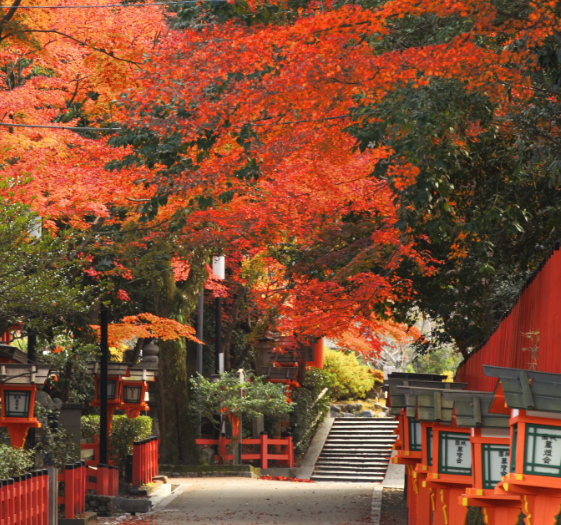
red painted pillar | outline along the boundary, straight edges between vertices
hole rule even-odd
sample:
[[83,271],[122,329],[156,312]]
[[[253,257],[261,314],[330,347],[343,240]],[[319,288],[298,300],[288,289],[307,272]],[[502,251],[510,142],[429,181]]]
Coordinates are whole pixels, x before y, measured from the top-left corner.
[[30,509],[30,483],[31,475],[27,473],[22,474],[23,480],[22,487],[22,521],[25,525],[29,525]]
[[13,499],[13,521],[14,525],[20,525],[21,521],[21,515],[20,517],[21,507],[20,480],[19,475],[14,477],[13,493],[12,491]]
[[306,362],[306,366],[311,366],[319,369],[323,369],[324,342],[324,338],[318,338],[314,343],[314,360]]
[[261,468],[266,469],[268,468],[268,434],[263,432],[262,434],[261,432]]
[[49,505],[49,497],[48,472],[45,468],[42,472],[43,472],[43,491],[42,496],[44,513],[43,517],[44,521],[44,525],[48,525]]
[[7,498],[6,505],[8,520],[8,525],[15,525],[15,491],[14,493],[15,480],[13,479],[6,480],[7,484],[6,491],[5,493]]
[[140,466],[141,468],[140,459],[140,455],[141,451],[140,446],[140,442],[133,442],[133,452],[132,475],[132,486],[136,488],[141,487],[140,476]]
[[29,525],[38,525],[37,521],[38,517],[37,487],[37,473],[38,472],[34,471],[30,473],[31,476],[29,480],[30,489],[29,500],[29,510],[30,514],[28,518]]
[[291,434],[290,433],[287,437],[287,444],[288,464],[289,468],[293,468],[294,466],[294,455],[293,442],[293,438]]
[[0,480],[0,524],[6,525],[8,516],[7,517],[6,500],[6,489],[7,485],[5,480]]
[[98,464],[97,481],[97,489],[96,491],[98,495],[108,495],[108,466],[103,464]]

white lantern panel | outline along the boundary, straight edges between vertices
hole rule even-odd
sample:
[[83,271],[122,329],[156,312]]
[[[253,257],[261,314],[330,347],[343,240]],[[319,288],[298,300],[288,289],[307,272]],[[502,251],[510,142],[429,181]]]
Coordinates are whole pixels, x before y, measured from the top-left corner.
[[439,465],[439,472],[446,474],[471,475],[471,447],[469,434],[464,433],[440,432],[440,437],[439,446],[440,450]]
[[526,424],[526,440],[524,472],[530,474],[554,476],[558,477],[561,476],[561,428],[552,426]]
[[496,484],[502,480],[502,477],[507,475],[509,471],[510,449],[509,445],[486,445],[482,445],[483,465],[483,488],[488,489],[492,489]]

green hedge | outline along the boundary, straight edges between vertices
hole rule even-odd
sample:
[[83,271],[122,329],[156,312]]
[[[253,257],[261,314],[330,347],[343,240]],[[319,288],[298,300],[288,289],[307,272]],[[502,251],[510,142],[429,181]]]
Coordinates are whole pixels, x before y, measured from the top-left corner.
[[[122,475],[124,472],[127,455],[131,453],[134,441],[142,440],[150,436],[152,428],[152,419],[148,416],[140,416],[136,418],[128,418],[124,415],[118,415],[113,417],[110,437],[109,442],[109,457],[119,468]],[[89,438],[99,434],[99,428],[100,416],[94,415],[89,416],[82,416],[82,439]]]

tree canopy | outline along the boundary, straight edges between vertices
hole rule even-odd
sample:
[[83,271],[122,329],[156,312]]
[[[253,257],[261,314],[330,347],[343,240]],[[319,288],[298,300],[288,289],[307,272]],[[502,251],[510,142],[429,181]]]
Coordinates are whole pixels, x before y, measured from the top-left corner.
[[[175,426],[177,409],[189,403],[188,383],[193,314],[201,291],[209,304],[216,295],[224,297],[228,364],[240,366],[259,337],[272,328],[302,340],[328,335],[350,350],[377,354],[389,333],[398,340],[415,335],[421,348],[452,343],[465,356],[490,330],[558,235],[560,154],[558,149],[560,14],[557,3],[490,0],[286,1],[239,0],[159,7],[126,3],[105,9],[21,9],[17,0],[0,21],[1,195],[7,204],[22,206],[42,218],[43,237],[13,257],[27,257],[65,285],[30,311],[16,301],[10,320],[53,319],[47,306],[64,294],[56,323],[89,313],[89,325],[97,325],[96,308],[87,297],[91,291],[113,310],[113,338],[161,338],[160,372],[177,395],[161,408],[167,457],[189,462],[189,420]],[[219,283],[207,266],[215,254],[227,255],[227,281]],[[419,313],[435,320],[436,330],[422,338],[410,329]],[[70,5],[69,0],[42,0],[42,5]],[[19,127],[15,125],[66,126],[73,129]]]

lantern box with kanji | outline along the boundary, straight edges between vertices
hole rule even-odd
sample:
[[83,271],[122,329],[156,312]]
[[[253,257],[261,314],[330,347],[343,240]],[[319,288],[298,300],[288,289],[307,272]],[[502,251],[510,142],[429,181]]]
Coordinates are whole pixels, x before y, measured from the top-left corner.
[[444,398],[444,392],[453,392],[452,388],[443,389],[441,385],[456,385],[457,390],[463,388],[466,384],[454,383],[441,383],[438,388],[432,388],[405,386],[397,386],[396,391],[405,397],[407,417],[413,417],[421,422],[421,437],[422,443],[421,460],[411,473],[414,489],[420,494],[417,500],[415,521],[418,525],[439,524],[461,524],[465,518],[465,509],[457,505],[457,497],[472,485],[472,460],[470,440],[470,430],[458,427],[455,419],[453,401]]
[[143,368],[131,368],[129,370],[129,377],[123,377],[122,384],[122,393],[121,397],[123,401],[123,406],[126,412],[128,418],[137,418],[141,411],[147,411],[150,409],[147,403],[148,387],[148,382],[155,381],[156,372],[147,370]]
[[491,410],[501,413],[510,412],[510,438],[511,448],[509,473],[504,476],[498,486],[507,493],[520,496],[522,509],[525,514],[531,516],[531,523],[553,523],[561,507],[561,374],[550,373],[490,366],[483,366],[485,375],[499,378]]
[[26,436],[29,428],[40,428],[41,424],[34,416],[35,395],[38,385],[43,386],[49,374],[49,367],[45,365],[23,364],[0,364],[0,389],[1,409],[0,426],[7,427],[9,432],[12,446],[20,448],[24,445]]
[[470,441],[473,452],[473,486],[466,488],[466,492],[460,496],[459,503],[465,507],[482,507],[484,515],[489,522],[507,522],[515,523],[520,512],[520,498],[515,495],[508,494],[497,485],[509,471],[510,445],[509,416],[505,414],[495,414],[490,411],[494,398],[493,392],[463,391],[460,392],[447,392],[443,394],[445,398],[454,402],[454,412],[457,426],[470,428],[471,432]]
[[[123,377],[129,377],[129,364],[125,363],[113,363],[108,363],[107,382],[107,401],[108,427],[110,428],[113,415],[115,410],[123,408],[123,401],[122,397],[123,393],[122,388]],[[101,366],[99,362],[95,362],[88,365],[88,373],[94,376],[95,397],[90,404],[93,406],[100,406],[101,370]]]

